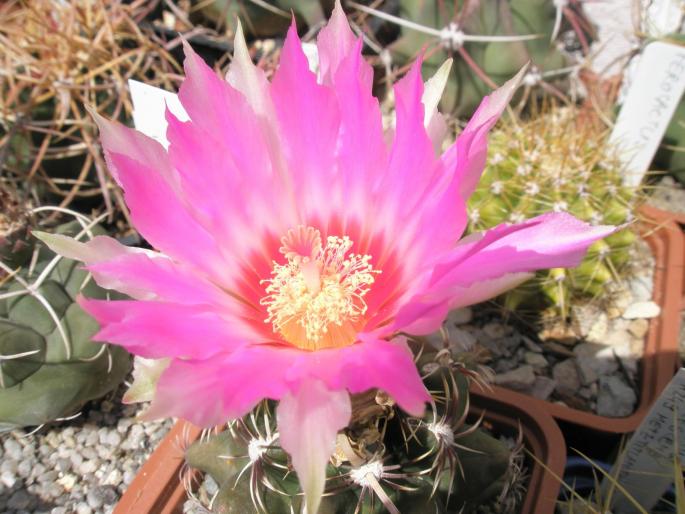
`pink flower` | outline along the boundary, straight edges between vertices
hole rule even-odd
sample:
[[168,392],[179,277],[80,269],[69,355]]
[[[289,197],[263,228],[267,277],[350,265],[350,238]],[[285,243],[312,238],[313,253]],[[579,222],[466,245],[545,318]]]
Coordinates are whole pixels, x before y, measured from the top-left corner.
[[498,118],[518,83],[514,79],[485,99],[454,145],[441,156],[435,154],[445,126],[435,108],[438,77],[425,96],[419,60],[395,87],[396,127],[387,144],[378,103],[371,93],[372,70],[361,56],[361,40],[355,39],[338,4],[329,25],[318,36],[319,76],[310,71],[294,26],[288,31],[279,68],[270,84],[249,59],[241,31],[236,35],[235,56],[226,81],[219,79],[186,44],[185,79],[178,96],[190,120],[185,123],[166,111],[168,148],[134,130],[97,118],[109,169],[124,192],[135,226],[157,251],[127,248],[104,236],[83,244],[58,235],[41,235],[56,252],[82,260],[100,285],[129,294],[131,301],[82,300],[82,305],[102,326],[96,339],[120,345],[143,358],[171,359],[161,375],[149,413],[154,416],[177,416],[208,427],[242,416],[264,398],[281,400],[277,411],[281,445],[290,453],[311,513],[316,511],[324,488],[325,466],[334,449],[336,434],[350,419],[350,394],[377,388],[387,391],[406,412],[420,416],[429,397],[399,332],[426,333],[436,330],[450,309],[485,300],[525,280],[533,269],[576,266],[590,243],[611,233],[612,227],[591,227],[565,214],[548,214],[517,225],[505,225],[458,242],[467,223],[465,201],[475,187],[484,166],[488,132]]

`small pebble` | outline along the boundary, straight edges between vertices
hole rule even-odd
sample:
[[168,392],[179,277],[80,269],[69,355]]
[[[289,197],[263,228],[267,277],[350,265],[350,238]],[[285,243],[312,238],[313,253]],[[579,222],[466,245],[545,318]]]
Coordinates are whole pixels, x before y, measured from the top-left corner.
[[84,502],[80,503],[76,506],[76,514],[92,514],[92,511],[93,512],[91,508],[87,503]]
[[15,484],[17,480],[16,476],[10,471],[3,471],[0,475],[0,481],[3,485],[9,489],[12,489]]
[[11,495],[7,502],[7,506],[11,509],[18,510],[27,510],[31,508],[36,503],[36,499],[32,496],[25,490],[19,489]]
[[659,316],[661,312],[661,309],[659,305],[652,301],[635,302],[628,306],[622,315],[623,318],[628,320],[635,319],[651,319]]
[[107,475],[104,481],[104,485],[111,485],[116,486],[121,484],[123,477],[122,472],[117,469],[114,469]]
[[33,463],[31,461],[27,460],[23,460],[18,464],[17,469],[17,473],[18,473],[20,477],[27,478],[30,474],[33,467]]
[[580,387],[580,378],[576,364],[575,359],[568,359],[557,364],[553,368],[552,373],[553,377],[557,384],[556,387],[556,391],[565,396],[571,396],[575,394]]
[[122,439],[120,434],[116,431],[109,431],[105,439],[105,444],[112,447],[118,447],[121,443]]
[[641,339],[645,337],[649,329],[649,321],[646,319],[636,319],[631,321],[627,328],[629,332],[637,338]]
[[79,473],[84,474],[92,473],[93,472],[97,469],[98,465],[98,463],[94,460],[85,460],[79,467]]
[[549,364],[547,360],[542,354],[531,351],[526,351],[524,355],[524,359],[526,363],[531,365],[535,368],[545,368]]
[[634,390],[630,387],[617,375],[606,377],[601,377],[599,381],[599,387],[597,403],[597,409],[599,414],[603,416],[616,417],[624,417],[630,415],[634,410],[637,401],[637,397]]
[[123,482],[125,485],[129,485],[133,480],[135,477],[135,473],[132,472],[128,470],[123,473]]
[[533,366],[529,365],[523,365],[523,366],[501,374],[497,374],[495,377],[495,383],[502,386],[520,390],[524,390],[532,386],[535,381],[535,375]]
[[17,460],[21,459],[22,455],[22,448],[20,444],[16,440],[9,438],[4,442],[4,448],[6,456],[12,459]]
[[98,487],[89,491],[86,496],[87,503],[90,508],[97,510],[103,505],[103,501],[101,495],[99,494]]

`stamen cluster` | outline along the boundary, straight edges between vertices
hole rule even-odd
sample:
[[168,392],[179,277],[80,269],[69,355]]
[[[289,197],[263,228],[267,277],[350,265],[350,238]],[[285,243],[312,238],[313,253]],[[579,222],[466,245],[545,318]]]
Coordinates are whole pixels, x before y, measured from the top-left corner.
[[283,246],[280,250],[287,260],[284,264],[273,263],[272,278],[264,280],[267,295],[261,300],[261,304],[266,306],[269,316],[265,321],[273,324],[273,329],[281,334],[286,340],[303,349],[315,349],[340,346],[352,343],[357,324],[368,309],[364,299],[374,281],[374,275],[379,272],[371,267],[369,255],[349,253],[354,244],[349,237],[328,236],[326,240],[326,246],[322,245],[319,231],[310,227],[297,227],[282,239]]

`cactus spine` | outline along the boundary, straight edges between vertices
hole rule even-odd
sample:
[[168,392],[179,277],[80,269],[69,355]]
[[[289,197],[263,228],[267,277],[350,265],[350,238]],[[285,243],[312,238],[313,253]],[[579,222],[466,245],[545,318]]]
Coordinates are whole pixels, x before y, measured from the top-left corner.
[[[638,196],[635,190],[622,184],[619,161],[611,156],[611,152],[604,143],[606,134],[599,133],[596,128],[578,121],[576,111],[570,107],[557,107],[532,120],[504,123],[491,135],[488,163],[478,187],[469,202],[470,231],[482,231],[504,222],[519,222],[550,211],[566,211],[584,221],[594,224],[622,225],[634,220]],[[592,245],[582,263],[574,269],[554,269],[538,273],[536,279],[510,292],[505,298],[510,308],[525,306],[540,308],[540,297],[553,306],[562,317],[566,318],[569,302],[580,297],[597,296],[603,293],[608,282],[617,277],[629,259],[630,249],[637,236],[631,228],[626,228]]]
[[441,103],[443,112],[451,112],[458,116],[470,116],[482,98],[498,85],[505,81],[530,61],[533,65],[524,82],[529,87],[543,84],[546,89],[560,95],[566,84],[565,75],[572,69],[569,55],[561,51],[555,39],[559,32],[562,14],[573,19],[573,24],[581,31],[579,23],[580,14],[568,6],[544,0],[476,1],[466,2],[423,0],[400,0],[399,17],[393,18],[355,3],[350,4],[361,11],[387,19],[400,26],[401,36],[390,47],[393,57],[401,66],[414,59],[417,51],[427,45],[423,72],[430,77],[447,58],[454,57],[454,65]]

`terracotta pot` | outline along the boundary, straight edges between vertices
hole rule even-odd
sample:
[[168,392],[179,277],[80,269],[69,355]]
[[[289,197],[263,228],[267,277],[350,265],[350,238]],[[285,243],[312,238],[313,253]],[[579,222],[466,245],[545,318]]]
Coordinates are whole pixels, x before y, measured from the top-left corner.
[[114,514],[182,514],[182,506],[186,499],[186,492],[180,480],[180,474],[184,461],[184,446],[198,439],[201,433],[200,429],[184,421],[177,421],[169,432],[144,464],[114,509]]
[[[651,320],[645,343],[644,355],[641,362],[641,387],[638,407],[634,413],[625,418],[610,418],[532,397],[527,394],[511,391],[513,401],[518,404],[532,405],[545,410],[558,420],[574,425],[581,425],[601,432],[619,434],[633,432],[644,418],[655,399],[669,382],[678,366],[678,350],[683,277],[683,239],[681,231],[670,214],[650,207],[643,207],[640,212],[646,220],[642,231],[643,237],[651,247],[656,262],[654,280],[653,300],[661,306],[661,315]],[[504,391],[500,388],[496,388],[484,394],[497,398]]]
[[[668,211],[661,211],[662,215],[672,220],[679,225],[683,231],[683,236],[685,239],[685,213],[676,213]],[[682,295],[681,304],[681,310],[685,310],[685,273],[683,273]],[[685,251],[683,257],[683,266],[685,269]]]
[[[474,391],[472,395],[471,413],[474,418],[483,414],[483,420],[498,433],[515,436],[522,430],[525,447],[538,460],[530,459],[529,481],[526,489],[527,493],[520,514],[553,514],[560,483],[554,475],[562,477],[566,460],[566,448],[562,433],[552,418],[545,412],[534,406],[516,404],[516,397],[511,391],[503,390],[494,397]],[[116,506],[113,514],[181,514],[186,492],[179,478],[183,460],[182,446],[199,438],[201,430],[184,421],[178,421],[143,466]],[[539,462],[545,463],[546,469]]]

